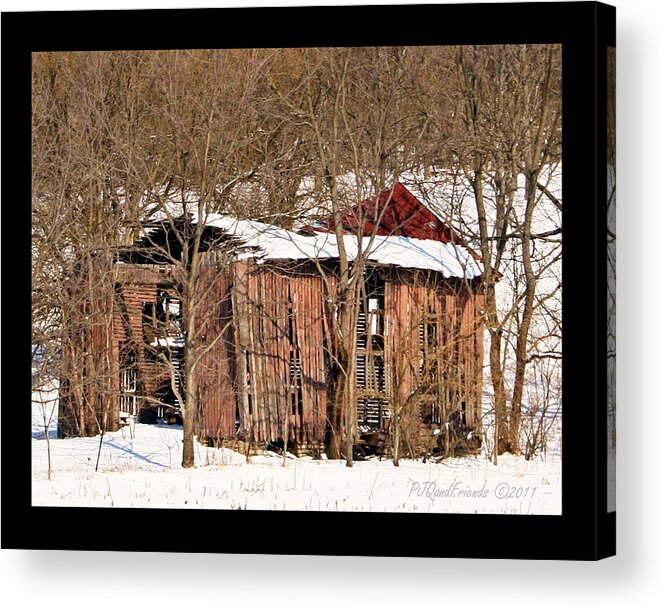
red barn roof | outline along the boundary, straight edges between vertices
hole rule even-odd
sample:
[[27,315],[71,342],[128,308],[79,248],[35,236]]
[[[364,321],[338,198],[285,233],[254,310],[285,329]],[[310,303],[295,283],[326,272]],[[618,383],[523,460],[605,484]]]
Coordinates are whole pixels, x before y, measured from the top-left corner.
[[[479,256],[437,216],[423,204],[402,184],[397,182],[393,187],[382,192],[378,198],[372,197],[345,212],[342,217],[342,226],[345,233],[356,233],[361,222],[363,236],[371,236],[376,228],[376,235],[390,235],[439,241],[445,243],[452,242],[468,249],[477,261]],[[334,231],[334,222],[331,215],[303,228],[304,231],[316,231],[330,233]]]

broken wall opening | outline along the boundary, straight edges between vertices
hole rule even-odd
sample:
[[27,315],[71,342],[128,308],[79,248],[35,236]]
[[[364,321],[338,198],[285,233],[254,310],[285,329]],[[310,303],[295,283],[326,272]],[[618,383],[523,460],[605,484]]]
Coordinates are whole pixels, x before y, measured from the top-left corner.
[[131,340],[120,341],[119,350],[119,382],[120,386],[119,407],[121,419],[138,415],[139,409],[139,379],[140,375],[139,366],[139,349],[135,342]]
[[387,429],[390,416],[386,391],[385,334],[385,277],[379,268],[371,267],[366,269],[361,293],[356,331],[356,361],[357,421],[359,435]]

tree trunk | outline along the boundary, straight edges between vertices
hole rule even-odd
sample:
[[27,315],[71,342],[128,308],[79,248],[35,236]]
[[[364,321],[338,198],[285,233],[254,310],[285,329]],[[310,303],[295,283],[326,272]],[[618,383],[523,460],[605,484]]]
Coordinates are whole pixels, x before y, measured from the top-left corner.
[[521,319],[518,328],[516,347],[516,373],[511,408],[510,426],[511,452],[515,454],[520,454],[520,441],[521,407],[525,379],[529,330],[533,316],[536,281],[531,258],[531,228],[533,213],[535,207],[536,179],[535,174],[527,175],[527,205],[525,213],[521,246],[526,285]]
[[283,467],[286,467],[287,463],[287,453],[289,434],[289,423],[288,419],[289,411],[289,406],[287,402],[285,402],[283,418],[283,428],[282,432],[283,442]]
[[346,450],[346,467],[353,467],[353,449],[356,438],[357,420],[356,397],[356,329],[355,317],[352,309],[348,326],[348,339],[350,350],[347,366],[347,373],[344,377],[345,382],[344,395],[345,430]]
[[[345,453],[348,453],[348,436],[349,428],[348,397],[350,358],[345,345],[340,345],[337,356],[338,368],[333,383],[332,411],[330,420],[330,432],[328,439],[327,455],[329,459],[342,459],[342,438],[345,439]],[[346,338],[341,338],[340,342],[345,343]]]
[[360,290],[362,286],[364,265],[359,257],[354,262],[352,279],[344,302],[345,306],[343,310],[342,321],[342,340],[345,344],[345,351],[347,355],[344,379],[344,401],[346,456],[346,467],[353,467],[353,450],[356,439],[357,425],[356,378],[357,358],[357,328],[360,305]]
[[393,463],[395,467],[399,467],[400,436],[400,430],[399,415],[396,414],[393,418],[393,428],[392,432],[393,436]]
[[[328,459],[337,460],[341,458],[340,433],[342,427],[341,418],[342,409],[340,391],[340,383],[336,378],[333,382],[332,403],[331,408],[330,425],[327,437],[326,452]],[[341,371],[337,371],[337,377],[342,375]]]
[[[510,450],[510,444],[506,413],[506,404],[507,400],[505,388],[505,383],[501,361],[501,347],[502,339],[500,330],[495,328],[490,328],[490,372],[494,395],[494,403],[496,423],[496,434],[495,453],[498,455]],[[494,308],[494,316],[496,316],[496,304],[493,298],[491,307]],[[493,296],[494,290],[492,285],[492,294]]]
[[194,431],[196,400],[192,390],[194,385],[194,377],[189,367],[185,366],[186,370],[184,382],[185,384],[185,403],[183,415],[183,444],[182,467],[187,468],[194,467],[195,463],[194,454]]
[[[344,454],[347,466],[351,468],[353,461],[353,447],[355,439],[356,422],[355,395],[355,326],[353,333],[348,330],[350,324],[348,320],[342,326],[345,330],[340,340],[341,344],[337,354],[338,370],[333,383],[333,394],[332,409],[330,421],[331,429],[328,439],[327,454],[329,459],[342,459],[342,438],[344,438]],[[353,342],[352,350],[348,348],[351,342]]]
[[49,431],[49,427],[50,419],[44,422],[44,428],[45,436],[47,447],[47,478],[50,482],[52,473],[51,452]]
[[481,169],[476,169],[472,176],[472,183],[478,216],[481,241],[480,245],[483,268],[483,274],[482,278],[485,294],[485,323],[490,333],[490,372],[494,394],[495,430],[495,454],[498,455],[510,450],[510,442],[508,436],[508,424],[506,414],[506,400],[505,385],[501,361],[501,332],[498,321],[495,288],[495,274],[492,265],[490,240],[483,191],[482,173]]
[[184,378],[184,390],[183,394],[185,398],[183,417],[183,448],[182,467],[187,469],[195,466],[194,448],[194,437],[195,415],[197,400],[195,366],[196,321],[193,301],[195,293],[196,275],[193,270],[198,268],[198,253],[194,250],[192,266],[189,271],[184,291],[183,308],[185,332],[185,347],[183,356]]
[[232,306],[234,314],[235,371],[240,417],[240,432],[247,436],[246,441],[252,442],[252,427],[249,412],[249,399],[247,389],[247,349],[250,343],[249,338],[249,328],[247,306],[247,268],[245,262],[236,262],[232,267],[234,275],[234,280],[231,292]]

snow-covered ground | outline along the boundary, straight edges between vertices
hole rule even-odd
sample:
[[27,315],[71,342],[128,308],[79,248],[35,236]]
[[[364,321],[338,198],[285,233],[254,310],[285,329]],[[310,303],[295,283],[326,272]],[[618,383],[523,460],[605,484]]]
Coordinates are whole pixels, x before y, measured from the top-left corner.
[[289,457],[285,468],[281,456],[271,452],[251,457],[247,464],[245,456],[228,449],[217,449],[196,445],[196,469],[180,468],[182,428],[178,426],[129,425],[114,433],[106,433],[102,443],[98,470],[94,471],[101,442],[99,438],[56,439],[54,419],[49,432],[52,466],[51,481],[47,477],[47,447],[40,404],[45,404],[48,414],[58,395],[50,393],[51,402],[33,402],[32,463],[33,478],[32,505],[61,506],[295,510],[547,514],[561,514],[561,461],[557,455],[529,461],[513,456],[501,456],[496,466],[483,457],[449,459],[439,463],[402,460],[398,468],[388,460],[372,459],[355,463],[351,470],[341,461]]

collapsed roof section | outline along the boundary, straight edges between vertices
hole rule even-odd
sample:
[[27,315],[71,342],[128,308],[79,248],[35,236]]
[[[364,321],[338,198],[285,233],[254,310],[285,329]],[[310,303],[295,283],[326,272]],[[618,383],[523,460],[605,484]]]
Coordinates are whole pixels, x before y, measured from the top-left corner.
[[[419,201],[399,182],[393,188],[347,212],[343,218],[343,247],[349,260],[354,260],[361,254],[368,262],[389,266],[437,271],[447,277],[472,279],[483,275],[477,256],[452,230]],[[223,248],[239,259],[252,259],[258,262],[279,261],[334,260],[340,257],[339,246],[328,219],[313,223],[298,232],[291,231],[257,221],[243,220],[220,214],[208,214],[203,220],[205,226],[201,241],[201,250]],[[193,215],[188,219],[162,220],[146,228],[145,235],[121,255],[121,260],[128,262],[166,263],[180,259],[183,244],[191,237],[196,220]],[[358,235],[359,223],[365,218],[360,239]]]

